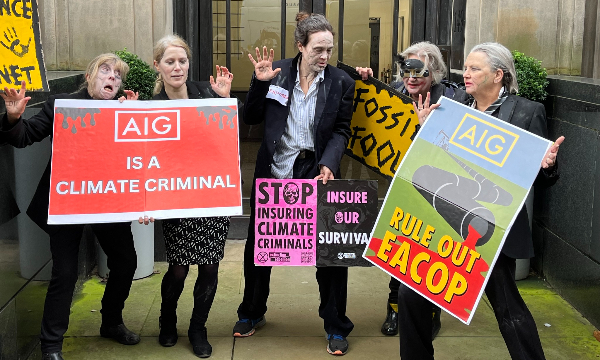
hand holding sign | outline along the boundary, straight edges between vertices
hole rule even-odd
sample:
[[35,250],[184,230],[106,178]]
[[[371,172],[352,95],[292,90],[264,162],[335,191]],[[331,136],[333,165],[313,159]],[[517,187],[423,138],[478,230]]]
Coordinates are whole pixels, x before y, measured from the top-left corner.
[[126,96],[122,96],[118,98],[118,101],[121,103],[126,100],[138,100],[139,96],[139,92],[134,92],[131,90],[124,90],[124,92]]
[[154,223],[154,218],[152,217],[145,216],[143,217],[139,217],[138,222],[140,224],[149,225],[150,223]]
[[565,138],[564,136],[560,136],[555,142],[548,150],[545,155],[541,165],[544,169],[552,168],[556,163],[556,159],[560,143],[561,145]]
[[216,82],[212,75],[210,77],[210,83],[213,90],[220,96],[225,98],[230,97],[231,86],[233,79],[233,74],[225,67],[221,67],[218,65],[216,65],[217,74],[216,77]]
[[258,47],[256,47],[256,61],[251,54],[248,54],[249,59],[253,64],[255,68],[255,74],[257,79],[261,81],[269,81],[275,77],[281,70],[280,68],[273,70],[272,65],[273,60],[274,56],[274,50],[271,48],[268,54],[267,49],[265,45],[263,48],[263,54],[262,59],[260,55],[260,51]]
[[326,166],[324,165],[320,165],[320,174],[313,179],[318,180],[322,180],[324,185],[325,184],[326,184],[328,180],[334,180],[334,175],[332,171]]
[[21,85],[21,89],[18,91],[15,89],[4,87],[4,93],[0,95],[4,100],[9,123],[14,123],[20,118],[24,111],[27,103],[32,97],[25,97],[26,87],[25,81],[22,81]]
[[373,72],[371,68],[367,68],[357,67],[355,69],[359,74],[360,75],[362,80],[364,81],[368,80],[369,76],[373,77]]

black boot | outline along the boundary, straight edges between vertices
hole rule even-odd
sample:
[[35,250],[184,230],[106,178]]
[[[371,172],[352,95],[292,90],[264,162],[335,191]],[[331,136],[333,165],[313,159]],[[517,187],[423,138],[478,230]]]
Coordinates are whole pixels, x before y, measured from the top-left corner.
[[124,345],[134,345],[140,343],[140,337],[136,334],[130,330],[123,324],[118,325],[110,326],[101,325],[100,330],[100,336],[107,338],[111,338]]
[[57,352],[55,353],[43,353],[42,356],[42,360],[64,360],[62,356],[62,352]]
[[[394,309],[391,304],[388,303],[387,308],[387,315],[385,320],[381,328],[381,332],[385,335],[393,336],[398,334],[398,313]],[[397,310],[397,304],[393,304],[396,306]]]
[[212,347],[207,340],[207,331],[206,327],[198,328],[191,325],[188,331],[188,337],[193,349],[194,354],[200,358],[207,358],[211,356],[212,352]]
[[172,314],[167,316],[166,314],[159,317],[159,326],[160,330],[159,337],[159,342],[162,346],[167,347],[171,347],[175,345],[178,341],[178,337],[176,325],[177,321],[177,316]]
[[441,328],[441,309],[438,307],[434,305],[432,314],[433,318],[432,333],[432,341],[435,339],[439,332]]

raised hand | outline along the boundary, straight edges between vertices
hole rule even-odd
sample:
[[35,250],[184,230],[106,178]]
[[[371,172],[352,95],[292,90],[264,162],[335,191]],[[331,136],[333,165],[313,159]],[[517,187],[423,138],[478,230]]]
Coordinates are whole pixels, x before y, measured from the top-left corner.
[[249,59],[253,64],[255,68],[255,74],[257,79],[261,81],[269,81],[275,77],[281,70],[280,68],[273,70],[272,64],[274,57],[274,50],[270,49],[269,53],[267,52],[267,48],[265,45],[263,48],[263,54],[261,59],[260,51],[258,47],[255,48],[256,52],[256,61],[251,54],[248,54]]
[[213,90],[220,96],[226,98],[230,97],[231,86],[233,79],[233,74],[225,67],[221,67],[218,65],[216,65],[216,81],[211,74],[210,79],[210,84]]
[[4,93],[0,93],[0,97],[4,99],[6,110],[7,115],[10,123],[14,123],[20,118],[24,111],[27,104],[31,97],[25,97],[26,87],[25,81],[22,81],[20,90],[15,89],[4,87]]
[[559,147],[565,139],[565,137],[564,136],[560,136],[555,142],[548,150],[545,155],[541,165],[543,169],[552,168],[556,163],[556,158],[559,148]]
[[118,98],[118,101],[122,103],[125,100],[138,100],[139,96],[139,94],[138,92],[134,92],[131,90],[124,90],[124,92],[126,96],[122,96]]
[[434,104],[430,105],[430,93],[428,92],[425,102],[423,103],[421,93],[419,96],[418,104],[413,101],[413,106],[416,113],[418,117],[419,124],[422,125],[430,114],[430,112],[440,106],[440,104]]

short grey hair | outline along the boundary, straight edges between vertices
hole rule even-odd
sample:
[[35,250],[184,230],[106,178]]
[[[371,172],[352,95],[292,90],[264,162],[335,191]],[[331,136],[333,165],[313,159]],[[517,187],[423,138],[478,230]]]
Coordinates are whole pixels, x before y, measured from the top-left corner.
[[[440,83],[442,79],[446,76],[447,71],[447,67],[443,59],[441,52],[437,46],[427,41],[412,44],[401,53],[402,57],[406,58],[412,54],[424,59],[425,68],[428,69],[432,78],[432,85]],[[402,81],[402,76],[400,66],[397,66],[397,72],[395,80],[399,82]]]
[[499,43],[487,42],[474,46],[470,53],[477,52],[481,52],[487,55],[488,61],[488,65],[491,67],[492,71],[502,70],[504,74],[502,81],[502,85],[507,89],[509,93],[516,94],[518,91],[518,86],[516,72],[514,63],[514,59],[511,52],[506,47]]

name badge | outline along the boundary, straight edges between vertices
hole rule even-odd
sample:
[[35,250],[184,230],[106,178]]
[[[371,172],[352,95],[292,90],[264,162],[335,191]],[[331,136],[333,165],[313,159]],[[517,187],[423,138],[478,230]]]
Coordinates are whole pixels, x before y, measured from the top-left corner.
[[270,85],[266,98],[270,98],[275,100],[282,104],[282,105],[286,106],[288,101],[289,95],[289,91],[281,87],[274,85]]

